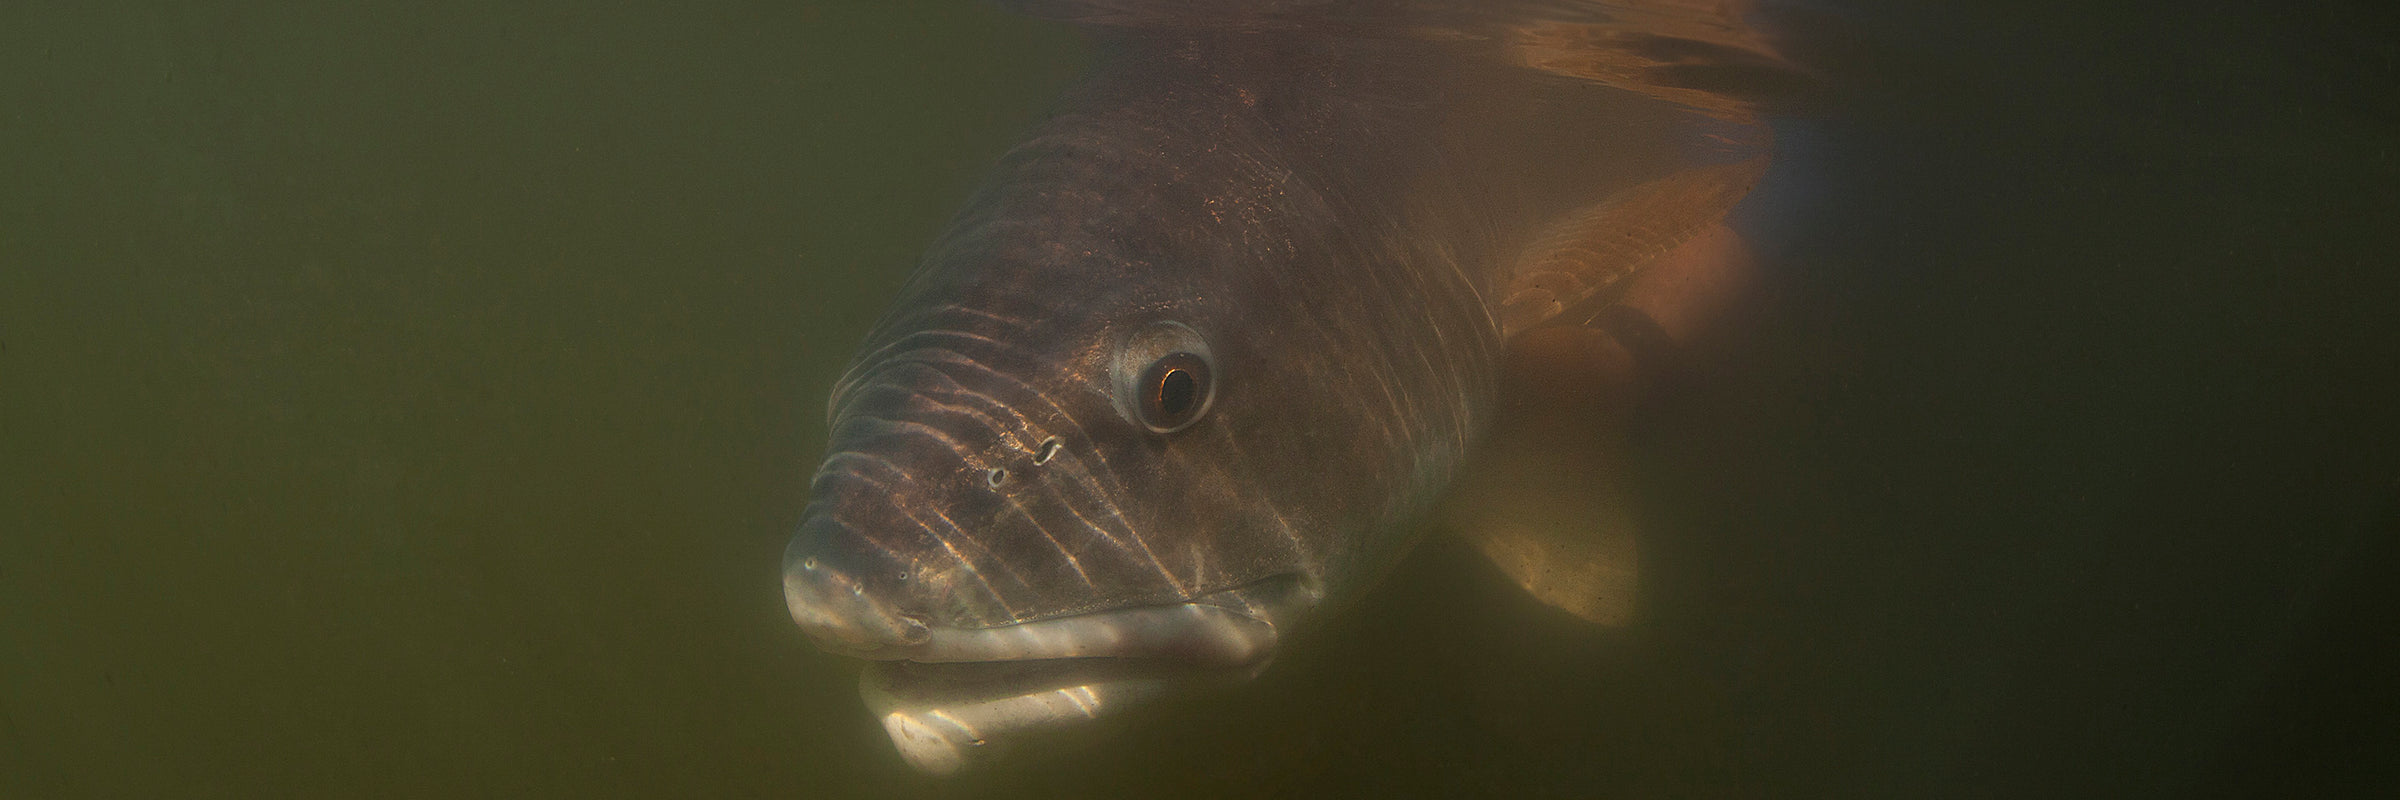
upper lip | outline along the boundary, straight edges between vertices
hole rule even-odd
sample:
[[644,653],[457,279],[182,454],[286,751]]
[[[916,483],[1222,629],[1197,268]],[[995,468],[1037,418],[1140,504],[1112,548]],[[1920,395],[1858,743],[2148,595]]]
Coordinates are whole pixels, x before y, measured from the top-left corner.
[[924,642],[899,648],[892,657],[931,663],[1097,658],[1161,658],[1201,665],[1237,665],[1251,662],[1272,650],[1278,634],[1273,623],[1244,612],[1199,602],[1172,605],[1136,607],[981,629],[931,628]]
[[1277,619],[1313,603],[1315,595],[1296,578],[1278,578],[1169,605],[1134,606],[986,628],[938,626],[881,601],[849,575],[806,557],[788,562],[783,586],[793,619],[825,649],[863,659],[943,663],[1103,658],[1156,659],[1198,666],[1233,666],[1256,662],[1273,651],[1278,637]]
[[875,600],[835,571],[813,571],[804,560],[787,564],[786,585],[794,616],[828,649],[879,661],[862,674],[861,693],[904,757],[921,769],[939,774],[957,769],[967,749],[998,735],[1086,718],[1161,693],[1172,682],[1257,673],[1274,653],[1280,625],[1314,604],[1321,594],[1312,580],[1299,575],[1286,575],[1168,605],[1134,606],[986,628],[934,627]]

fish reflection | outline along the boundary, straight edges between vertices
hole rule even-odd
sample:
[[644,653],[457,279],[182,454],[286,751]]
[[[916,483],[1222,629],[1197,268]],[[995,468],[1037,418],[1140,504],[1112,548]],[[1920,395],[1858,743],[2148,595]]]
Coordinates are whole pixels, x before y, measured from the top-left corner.
[[1187,682],[1253,675],[1323,600],[1354,592],[1405,553],[1447,492],[1441,515],[1540,599],[1591,620],[1616,623],[1632,613],[1636,573],[1631,521],[1624,519],[1611,440],[1643,378],[1737,283],[1742,248],[1721,221],[1765,167],[1766,136],[1731,86],[1779,71],[1780,63],[1725,4],[1257,3],[1022,2],[1021,10],[1085,25],[1105,56],[1050,120],[1009,153],[937,243],[833,392],[830,447],[785,563],[784,588],[795,621],[825,649],[871,660],[861,691],[910,764],[950,772],[994,736],[1091,718]]

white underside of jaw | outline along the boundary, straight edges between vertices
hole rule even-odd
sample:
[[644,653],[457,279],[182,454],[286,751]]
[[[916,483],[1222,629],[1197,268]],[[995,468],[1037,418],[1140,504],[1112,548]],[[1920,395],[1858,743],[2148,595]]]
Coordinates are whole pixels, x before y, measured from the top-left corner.
[[902,758],[922,772],[949,775],[963,766],[973,749],[985,746],[993,738],[1030,729],[1050,727],[1096,718],[1104,713],[1156,697],[1169,689],[1170,678],[1151,677],[1077,684],[976,701],[943,704],[943,706],[883,712],[882,723]]
[[1316,602],[1320,594],[1306,580],[1280,579],[1171,606],[1140,607],[985,629],[933,629],[927,641],[908,649],[904,662],[884,661],[869,667],[860,690],[905,760],[921,771],[945,775],[962,767],[972,751],[1003,735],[1085,721],[1152,698],[1182,683],[1214,678],[1246,678],[1262,670],[1275,651],[1280,629]]

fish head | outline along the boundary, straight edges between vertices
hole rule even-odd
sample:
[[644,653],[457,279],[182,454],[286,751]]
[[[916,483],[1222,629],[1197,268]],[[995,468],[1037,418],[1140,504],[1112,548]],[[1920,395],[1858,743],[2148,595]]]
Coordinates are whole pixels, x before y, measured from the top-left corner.
[[827,457],[812,480],[810,504],[785,557],[784,592],[794,621],[825,650],[871,660],[867,694],[907,756],[928,770],[955,763],[954,750],[996,732],[1078,718],[1185,678],[1246,672],[1265,663],[1279,637],[1322,596],[1328,553],[1343,551],[1342,526],[1318,524],[1318,512],[1343,512],[1351,498],[1378,498],[1374,470],[1326,470],[1320,440],[1359,424],[1356,413],[1295,400],[1311,382],[1302,359],[1266,357],[1284,322],[1217,301],[1243,292],[1239,268],[1177,269],[1162,253],[1138,250],[1140,240],[1097,227],[1088,242],[1071,230],[974,238],[934,255],[834,388]]
[[[1260,533],[1293,534],[1269,507],[1224,482],[1238,439],[1211,418],[1231,403],[1217,349],[1194,325],[1152,311],[1133,323],[1015,327],[990,314],[944,314],[945,320],[892,334],[873,346],[835,392],[828,455],[812,481],[810,506],[786,554],[786,594],[796,621],[828,650],[871,659],[959,660],[946,644],[965,632],[1080,618],[1116,609],[1173,605],[1276,577],[1304,580],[1309,555],[1295,534],[1262,549]],[[1041,652],[982,654],[994,658],[1044,658]]]

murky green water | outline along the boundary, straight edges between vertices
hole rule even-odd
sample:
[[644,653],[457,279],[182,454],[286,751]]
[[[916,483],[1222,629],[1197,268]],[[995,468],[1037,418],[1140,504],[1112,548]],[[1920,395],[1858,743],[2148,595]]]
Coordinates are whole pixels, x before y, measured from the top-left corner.
[[811,651],[785,617],[775,573],[821,440],[826,388],[921,247],[975,179],[1082,63],[1072,34],[978,4],[789,4],[676,8],[569,5],[196,10],[140,4],[0,11],[0,797],[524,796],[1408,796],[2171,795],[2267,788],[2368,791],[2392,774],[2390,659],[2362,644],[2388,625],[2394,524],[2375,517],[2400,472],[2400,271],[2393,268],[2400,117],[2374,97],[2399,74],[2390,32],[2360,13],[2318,10],[1847,7],[1782,13],[1835,92],[1777,128],[1785,153],[1750,221],[1772,266],[1769,311],[1648,432],[1651,615],[1629,632],[1593,631],[1534,606],[1459,547],[1436,544],[1248,688],[1135,712],[944,784],[908,775],[856,700],[850,663]]

